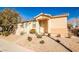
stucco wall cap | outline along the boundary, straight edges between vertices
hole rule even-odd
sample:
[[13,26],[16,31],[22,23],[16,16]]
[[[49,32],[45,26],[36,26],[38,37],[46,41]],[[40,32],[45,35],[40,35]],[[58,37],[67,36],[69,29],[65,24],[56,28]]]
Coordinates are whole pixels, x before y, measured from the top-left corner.
[[53,15],[41,13],[39,14],[38,15],[34,17],[34,19],[38,18],[40,16],[46,16],[51,18],[52,16]]
[[57,18],[62,17],[68,17],[69,15],[69,13],[67,13],[63,14],[54,16],[51,17],[54,18],[59,17]]

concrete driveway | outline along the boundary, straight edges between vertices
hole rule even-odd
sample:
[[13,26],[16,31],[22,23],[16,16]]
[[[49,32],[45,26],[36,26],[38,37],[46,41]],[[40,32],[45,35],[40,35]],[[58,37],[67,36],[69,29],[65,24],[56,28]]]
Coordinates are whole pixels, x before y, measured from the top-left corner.
[[13,42],[8,41],[3,39],[0,39],[0,51],[9,52],[24,52],[28,51],[27,52],[31,50],[28,49],[23,48],[25,47],[20,46]]

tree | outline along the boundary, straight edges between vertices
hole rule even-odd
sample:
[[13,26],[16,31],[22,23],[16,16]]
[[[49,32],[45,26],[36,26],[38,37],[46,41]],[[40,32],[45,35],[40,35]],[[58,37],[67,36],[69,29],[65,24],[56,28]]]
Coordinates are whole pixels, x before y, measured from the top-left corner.
[[21,19],[20,15],[16,12],[12,10],[8,9],[4,9],[1,13],[0,11],[0,27],[2,27],[2,31],[3,35],[6,35],[7,32],[7,36],[8,35],[14,32],[17,26],[17,23],[21,21]]
[[73,27],[74,26],[70,23],[68,23],[67,26],[70,31]]

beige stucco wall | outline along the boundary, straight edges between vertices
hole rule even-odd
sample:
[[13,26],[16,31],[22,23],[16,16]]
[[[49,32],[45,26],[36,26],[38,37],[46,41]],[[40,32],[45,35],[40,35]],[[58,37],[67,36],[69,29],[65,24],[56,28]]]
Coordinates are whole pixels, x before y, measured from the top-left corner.
[[57,17],[55,18],[51,18],[53,19],[49,20],[50,24],[49,26],[51,30],[50,31],[52,36],[57,36],[59,33],[62,37],[65,36],[65,38],[68,34],[67,25],[67,17]]
[[[14,34],[19,35],[23,32],[26,34],[29,34],[31,29],[33,28],[33,22],[24,22],[26,23],[21,23],[17,24],[17,26],[16,33]],[[23,27],[20,26],[23,24]]]
[[24,31],[24,28],[21,27],[22,24],[20,23],[18,24],[17,25],[16,33],[14,34],[19,35],[20,35],[20,33]]

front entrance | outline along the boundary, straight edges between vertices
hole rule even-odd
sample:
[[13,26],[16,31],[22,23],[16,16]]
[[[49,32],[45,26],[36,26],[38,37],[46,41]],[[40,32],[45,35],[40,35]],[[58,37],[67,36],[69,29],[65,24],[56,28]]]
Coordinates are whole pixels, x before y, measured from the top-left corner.
[[[41,19],[43,20],[39,20],[39,22],[40,28],[43,28],[43,32],[46,33],[48,33],[48,20],[46,19]],[[42,29],[40,29],[40,30],[41,30]]]

